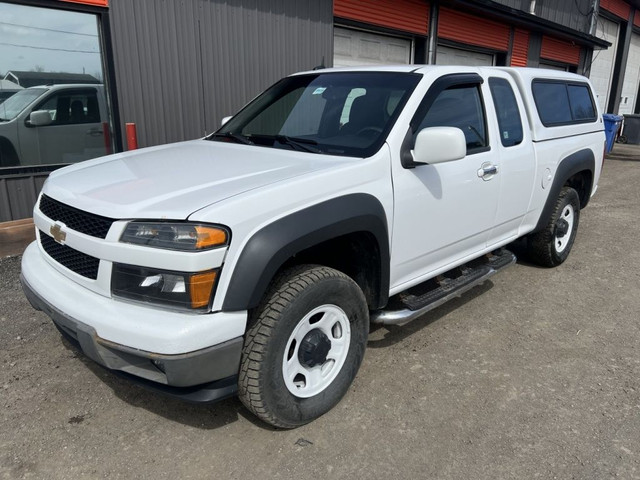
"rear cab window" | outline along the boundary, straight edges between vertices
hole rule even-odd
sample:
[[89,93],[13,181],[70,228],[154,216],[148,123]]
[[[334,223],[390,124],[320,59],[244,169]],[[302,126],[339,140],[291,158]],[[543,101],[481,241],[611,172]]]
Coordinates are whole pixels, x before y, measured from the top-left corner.
[[489,79],[489,85],[497,117],[500,134],[500,139],[503,146],[508,147],[519,145],[523,140],[523,127],[520,112],[514,92],[509,82],[502,78],[493,77]]
[[532,84],[532,91],[538,114],[543,125],[547,127],[595,122],[597,118],[597,112],[589,86],[585,83],[568,81],[535,79]]

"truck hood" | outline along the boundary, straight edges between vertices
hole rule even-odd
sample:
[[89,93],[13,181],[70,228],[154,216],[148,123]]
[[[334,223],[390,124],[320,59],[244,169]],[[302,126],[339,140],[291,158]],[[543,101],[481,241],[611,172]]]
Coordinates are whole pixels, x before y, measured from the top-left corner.
[[194,212],[207,206],[239,194],[277,182],[331,167],[354,159],[328,156],[294,151],[202,140],[195,140],[128,152],[85,162],[53,172],[45,184],[43,192],[54,199],[80,209],[111,218],[124,219],[144,218],[155,219],[185,219]]

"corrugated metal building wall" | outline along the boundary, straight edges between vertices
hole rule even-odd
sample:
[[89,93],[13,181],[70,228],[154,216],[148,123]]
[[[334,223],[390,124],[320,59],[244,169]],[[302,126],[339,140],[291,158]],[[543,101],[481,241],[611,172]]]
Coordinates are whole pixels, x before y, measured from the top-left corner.
[[518,10],[525,12],[530,13],[533,7],[534,14],[539,17],[575,30],[584,33],[588,33],[591,22],[591,16],[593,12],[593,0],[492,0],[496,3]]
[[34,204],[37,197],[48,175],[48,171],[44,173],[30,173],[0,176],[0,222],[4,222],[24,218],[31,217]]
[[264,89],[286,74],[315,67],[323,61],[329,66],[333,53],[333,13],[331,0],[272,0],[268,1],[224,0],[111,0],[110,9],[117,87],[122,122],[137,123],[139,146],[145,146],[196,138],[217,129],[223,116],[232,114]]

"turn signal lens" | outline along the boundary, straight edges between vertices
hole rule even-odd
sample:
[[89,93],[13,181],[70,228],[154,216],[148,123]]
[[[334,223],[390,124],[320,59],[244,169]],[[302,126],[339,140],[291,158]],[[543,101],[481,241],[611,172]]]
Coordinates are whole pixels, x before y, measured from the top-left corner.
[[211,296],[217,275],[216,270],[204,273],[191,275],[189,278],[190,290],[191,308],[196,309],[208,306]]
[[197,240],[196,241],[196,249],[205,249],[220,245],[227,244],[227,235],[226,231],[219,228],[197,225],[195,228]]

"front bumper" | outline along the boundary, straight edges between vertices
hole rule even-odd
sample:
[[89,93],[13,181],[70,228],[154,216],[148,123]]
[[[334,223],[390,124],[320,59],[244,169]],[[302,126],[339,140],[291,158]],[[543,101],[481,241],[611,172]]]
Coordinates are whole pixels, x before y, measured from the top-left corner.
[[160,354],[135,349],[100,338],[94,328],[81,322],[66,314],[38,295],[22,274],[21,281],[25,295],[33,307],[47,314],[63,334],[77,345],[89,358],[110,369],[126,373],[128,377],[148,388],[189,401],[200,402],[214,402],[233,395],[237,392],[237,376],[243,342],[242,337],[235,338],[220,344],[189,353],[172,355]]

